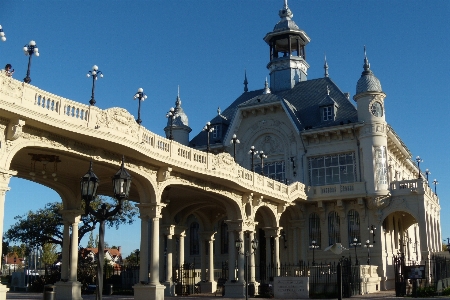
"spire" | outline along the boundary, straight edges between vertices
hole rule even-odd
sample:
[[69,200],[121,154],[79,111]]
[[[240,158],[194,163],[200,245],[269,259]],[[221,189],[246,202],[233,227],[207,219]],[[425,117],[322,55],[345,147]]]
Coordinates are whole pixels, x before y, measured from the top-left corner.
[[330,90],[328,84],[327,86],[327,93],[328,97],[330,94]]
[[244,86],[244,92],[248,92],[248,83],[246,74],[246,70],[245,69],[245,73]]
[[218,115],[221,115],[221,110],[219,106],[217,110]]
[[265,87],[263,93],[264,94],[270,94],[271,92],[271,91],[268,86],[267,76],[265,82]]
[[376,76],[374,74],[370,68],[370,64],[368,59],[367,57],[366,48],[364,45],[364,64],[363,66],[364,70],[362,73],[360,78],[357,83],[355,96],[361,93],[368,92],[382,92],[382,90],[380,82]]
[[284,3],[283,9],[279,11],[279,14],[280,18],[287,20],[289,20],[293,17],[293,13],[292,12],[289,8],[288,5],[287,0],[285,0]]
[[180,91],[180,88],[178,84],[178,92],[176,100],[175,105],[177,109],[181,107]]
[[329,77],[328,70],[328,66],[326,56],[325,54],[325,58],[324,67],[325,72],[324,76],[326,77]]
[[367,57],[366,51],[366,47],[364,44],[364,66],[363,66],[365,71],[370,71],[370,65],[369,61]]

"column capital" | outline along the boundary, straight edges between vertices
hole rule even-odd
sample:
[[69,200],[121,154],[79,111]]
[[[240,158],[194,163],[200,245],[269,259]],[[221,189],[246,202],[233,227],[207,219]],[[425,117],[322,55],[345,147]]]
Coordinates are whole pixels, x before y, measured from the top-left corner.
[[187,227],[178,225],[176,225],[175,228],[175,234],[180,236],[181,237],[185,237],[186,235],[186,231]]
[[72,224],[76,224],[80,222],[83,211],[81,210],[76,209],[72,210],[62,209],[64,210],[59,211],[63,219],[63,221]]
[[2,169],[0,169],[0,192],[6,192],[10,190],[10,188],[8,187],[11,177],[17,175],[17,171]]
[[164,225],[162,226],[161,227],[161,232],[165,235],[169,236],[169,235],[171,236],[175,234],[175,225]]
[[143,204],[139,204],[135,205],[139,208],[140,214],[140,218],[162,218],[161,212],[162,210],[166,205],[167,204],[159,203],[141,203]]
[[237,220],[225,220],[225,222],[228,226],[228,231],[236,231],[241,232],[239,231],[250,232],[255,231],[256,225],[259,223],[249,219],[245,220],[239,219]]
[[267,237],[271,236],[272,237],[280,237],[281,229],[282,231],[283,227],[264,227],[263,229],[265,232],[265,236]]

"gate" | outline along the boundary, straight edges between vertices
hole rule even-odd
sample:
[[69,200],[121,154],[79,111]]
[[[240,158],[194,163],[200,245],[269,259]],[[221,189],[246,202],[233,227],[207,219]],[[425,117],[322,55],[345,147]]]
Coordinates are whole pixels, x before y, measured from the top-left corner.
[[351,258],[349,256],[348,258],[344,257],[340,261],[342,268],[342,293],[344,298],[348,298],[352,296],[359,295],[361,294],[361,288],[360,269],[359,265],[352,266],[351,262]]
[[405,258],[403,253],[399,253],[401,254],[397,256],[394,255],[393,259],[395,278],[395,289],[396,297],[401,297],[406,295],[406,291],[407,275],[405,271]]
[[194,263],[185,263],[180,266],[178,265],[174,267],[173,272],[173,280],[175,287],[175,293],[180,296],[186,296],[194,293],[195,281],[195,270]]

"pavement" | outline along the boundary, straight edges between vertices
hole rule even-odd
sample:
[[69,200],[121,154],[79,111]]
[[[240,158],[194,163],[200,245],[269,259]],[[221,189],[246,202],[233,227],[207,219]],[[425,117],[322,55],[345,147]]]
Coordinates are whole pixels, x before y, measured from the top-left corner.
[[[399,299],[404,298],[411,299],[411,297],[395,297],[395,290],[390,290],[388,291],[381,291],[376,293],[354,296],[349,299]],[[169,297],[165,297],[165,299],[170,300],[207,300],[211,299],[220,300],[234,300],[237,298],[223,298],[219,296],[214,296],[214,294],[197,294],[189,296]],[[12,292],[8,292],[6,295],[6,299],[23,299],[32,300],[36,299],[43,300],[43,293]],[[109,296],[105,295],[102,298],[105,300],[130,300],[135,298],[133,296],[115,295]],[[95,295],[82,295],[83,299],[88,300],[95,300]],[[448,299],[450,300],[450,296],[439,296],[437,297],[431,297],[433,298],[444,299]],[[425,299],[429,300],[431,298],[414,298],[420,300]],[[250,298],[253,299],[258,299],[264,300],[269,298]],[[283,299],[286,300],[292,300],[290,299]]]

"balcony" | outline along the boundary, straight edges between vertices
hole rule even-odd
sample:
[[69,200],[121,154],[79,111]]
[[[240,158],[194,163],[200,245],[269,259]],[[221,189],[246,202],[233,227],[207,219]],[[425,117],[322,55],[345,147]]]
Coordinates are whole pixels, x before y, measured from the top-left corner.
[[321,199],[328,198],[332,199],[339,198],[345,198],[347,197],[352,198],[357,197],[361,197],[365,195],[365,182],[354,182],[352,183],[347,183],[330,185],[318,186],[309,186],[307,189],[307,194],[308,198],[316,199],[320,198]]

